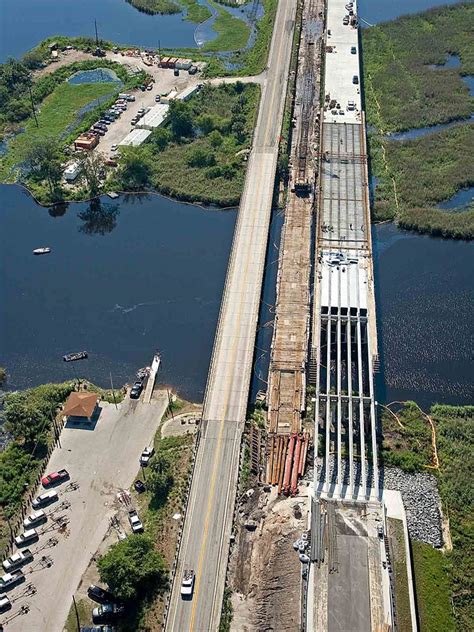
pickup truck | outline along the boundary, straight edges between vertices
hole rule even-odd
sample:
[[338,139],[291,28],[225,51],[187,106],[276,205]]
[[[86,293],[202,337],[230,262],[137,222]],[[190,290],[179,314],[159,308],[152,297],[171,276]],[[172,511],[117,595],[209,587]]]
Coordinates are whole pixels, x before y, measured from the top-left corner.
[[36,529],[30,529],[25,531],[14,539],[17,547],[21,547],[26,545],[31,542],[38,540],[38,534]]
[[57,501],[59,498],[57,492],[53,490],[49,490],[49,491],[44,493],[40,495],[31,502],[34,509],[38,508],[43,507]]
[[23,525],[26,529],[34,527],[47,521],[47,516],[43,510],[39,510],[34,512],[25,518],[23,522]]
[[41,482],[44,488],[49,487],[60,484],[69,479],[69,472],[65,469],[61,469],[60,471],[54,472],[42,477]]
[[25,581],[25,576],[21,570],[17,570],[12,573],[7,573],[0,577],[0,592],[4,592],[8,590],[20,582]]
[[194,587],[195,575],[194,570],[190,569],[185,569],[183,575],[181,585],[181,595],[185,597],[187,596],[191,596],[193,592]]
[[0,613],[3,613],[7,611],[12,608],[12,605],[8,597],[4,596],[0,598]]
[[154,448],[152,447],[146,447],[142,452],[141,456],[140,457],[140,465],[143,467],[147,466],[154,453]]
[[135,509],[130,509],[128,513],[128,518],[133,532],[135,533],[142,532],[144,529],[143,525]]
[[30,549],[27,548],[22,551],[16,553],[12,555],[2,562],[2,566],[6,572],[10,572],[23,566],[29,562],[33,560],[33,555]]

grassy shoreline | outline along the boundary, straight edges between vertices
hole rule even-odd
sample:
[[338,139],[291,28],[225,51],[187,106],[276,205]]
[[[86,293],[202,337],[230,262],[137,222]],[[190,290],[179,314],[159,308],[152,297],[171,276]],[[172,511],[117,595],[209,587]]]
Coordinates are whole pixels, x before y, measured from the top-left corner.
[[[408,402],[396,413],[398,421],[388,411],[382,414],[383,440],[381,459],[386,466],[397,466],[408,472],[428,470],[437,477],[444,515],[449,518],[453,549],[444,553],[434,550],[427,545],[413,543],[417,599],[419,614],[425,630],[432,632],[455,629],[466,630],[474,628],[474,606],[470,597],[474,589],[472,542],[474,527],[472,516],[472,470],[474,466],[474,406],[459,407],[444,405],[433,405],[428,413],[435,432],[439,469],[433,466],[432,430],[427,418],[414,403]],[[440,624],[439,608],[442,608],[444,624]]]

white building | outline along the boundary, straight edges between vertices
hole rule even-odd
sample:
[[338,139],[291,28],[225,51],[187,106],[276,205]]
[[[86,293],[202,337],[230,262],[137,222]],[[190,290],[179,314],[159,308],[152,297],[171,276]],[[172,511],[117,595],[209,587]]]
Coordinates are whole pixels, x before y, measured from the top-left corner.
[[78,162],[74,162],[67,166],[67,167],[64,172],[64,177],[67,182],[73,182],[77,177],[81,171],[82,169],[81,164]]
[[152,130],[162,125],[166,119],[168,114],[169,109],[169,105],[160,103],[153,107],[139,120],[137,124],[137,128],[141,128],[143,130]]
[[151,131],[146,129],[142,129],[134,128],[119,144],[119,146],[135,146],[133,147],[139,146],[151,135]]

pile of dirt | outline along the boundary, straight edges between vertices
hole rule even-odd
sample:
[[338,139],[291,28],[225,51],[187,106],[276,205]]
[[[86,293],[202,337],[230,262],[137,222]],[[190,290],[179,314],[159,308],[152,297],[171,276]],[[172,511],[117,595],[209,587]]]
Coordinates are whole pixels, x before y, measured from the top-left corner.
[[[232,552],[230,563],[230,587],[232,591],[232,602],[234,613],[231,628],[234,632],[293,631],[299,628],[301,595],[301,564],[292,543],[299,538],[303,530],[307,529],[307,521],[309,502],[306,495],[293,498],[277,497],[274,489],[269,493],[259,491],[241,508],[236,535],[236,544]],[[251,529],[246,528],[245,524],[250,525]]]

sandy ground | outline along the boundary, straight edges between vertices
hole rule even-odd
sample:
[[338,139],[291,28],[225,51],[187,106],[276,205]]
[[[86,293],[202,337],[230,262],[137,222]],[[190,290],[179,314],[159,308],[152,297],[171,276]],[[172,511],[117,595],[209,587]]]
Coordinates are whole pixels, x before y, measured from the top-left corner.
[[[231,630],[235,632],[260,632],[261,630],[290,631],[299,630],[301,594],[301,564],[292,545],[307,527],[307,518],[309,502],[306,493],[306,488],[301,487],[302,495],[292,498],[278,497],[274,489],[269,493],[258,490],[250,500],[241,503],[239,509],[239,524],[236,534],[237,539],[230,559],[230,583],[234,613]],[[244,523],[250,519],[255,520],[258,525],[253,532],[245,528]]]

